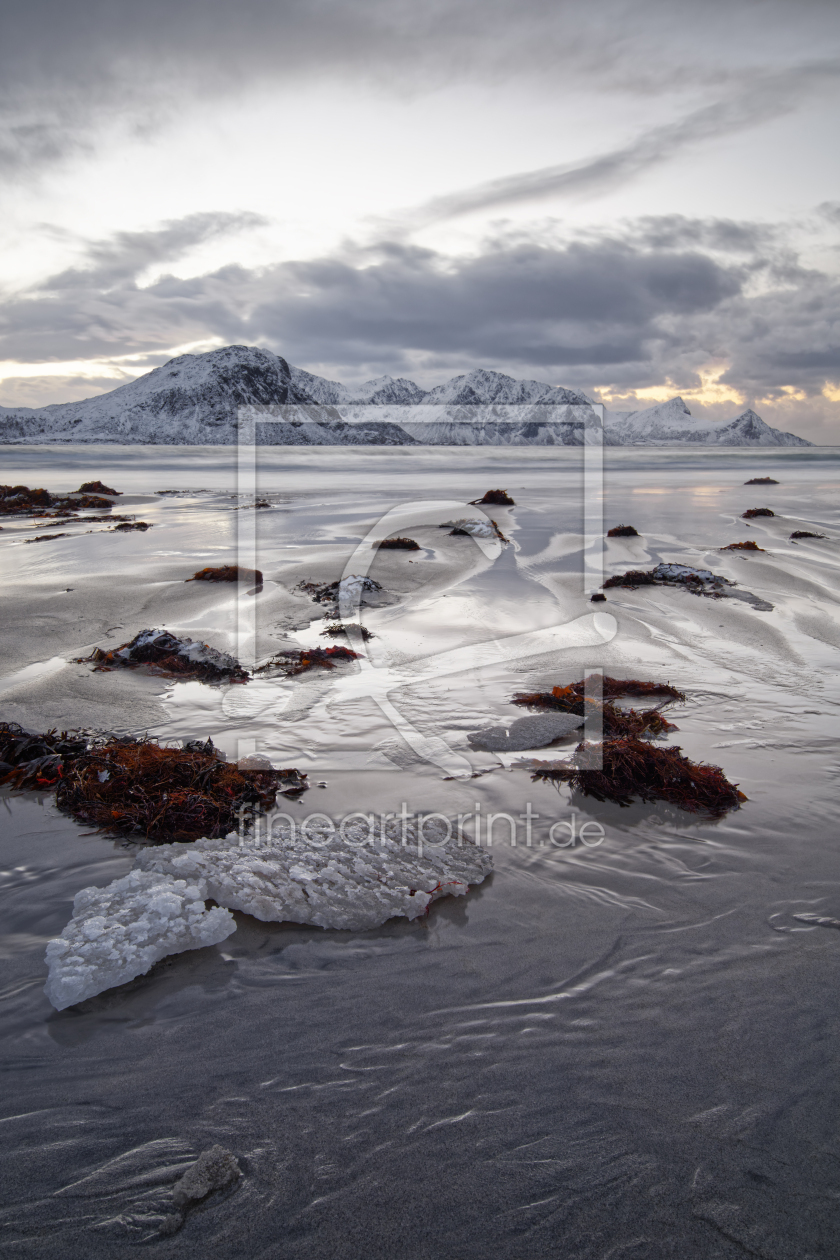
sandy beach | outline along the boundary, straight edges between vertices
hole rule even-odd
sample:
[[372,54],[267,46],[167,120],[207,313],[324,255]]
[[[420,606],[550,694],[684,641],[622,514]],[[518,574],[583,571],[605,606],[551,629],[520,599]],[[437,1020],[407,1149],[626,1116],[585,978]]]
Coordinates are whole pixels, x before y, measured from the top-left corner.
[[[793,919],[801,911],[840,917],[836,782],[840,647],[840,451],[831,448],[740,450],[622,448],[605,452],[603,528],[632,523],[640,536],[605,540],[604,577],[666,563],[709,569],[736,584],[719,600],[671,587],[608,588],[606,603],[589,602],[580,449],[260,449],[257,510],[239,491],[232,448],[6,448],[3,481],[68,492],[93,476],[124,492],[113,510],[150,523],[146,533],[109,533],[107,523],[62,523],[63,538],[27,544],[48,522],[4,517],[0,543],[3,571],[1,717],[35,731],[78,726],[176,741],[210,737],[231,759],[253,751],[308,774],[311,790],[283,807],[292,817],[400,810],[481,815],[516,819],[516,845],[499,825],[492,847],[495,874],[465,897],[438,902],[425,918],[358,934],[261,922],[237,913],[237,932],[221,945],[175,956],[129,985],[57,1014],[43,996],[45,943],[66,924],[74,892],[127,873],[135,850],[60,816],[50,798],[2,791],[5,1111],[10,1188],[0,1249],[16,1256],[123,1257],[155,1232],[173,1171],[216,1140],[238,1153],[243,1183],[193,1214],[177,1238],[155,1241],[159,1254],[294,1257],[525,1257],[556,1247],[560,1220],[567,1256],[648,1260],[668,1256],[827,1256],[834,1226],[838,1103],[833,1057],[840,934]],[[595,669],[616,677],[667,680],[687,696],[669,711],[676,742],[691,759],[720,765],[749,801],[719,821],[648,803],[623,808],[532,781],[521,760],[569,755],[575,735],[542,750],[493,753],[471,747],[470,731],[523,716],[511,696],[566,684]],[[220,687],[128,670],[98,672],[76,660],[156,626],[262,664],[279,651],[324,645],[325,609],[298,585],[338,581],[382,516],[399,508],[419,551],[372,553],[368,572],[386,594],[360,616],[374,636],[361,663]],[[204,566],[237,563],[253,525],[262,589],[185,580]],[[516,506],[487,508],[507,542],[450,534],[440,521],[484,518],[468,501],[499,485]],[[549,844],[551,824],[599,822],[605,837],[598,846]],[[527,806],[538,817],[528,843],[522,817]],[[742,520],[749,507],[770,507],[774,516]],[[762,552],[720,550],[751,538]],[[755,476],[773,476],[779,485],[745,486]],[[828,537],[790,542],[794,529]]]

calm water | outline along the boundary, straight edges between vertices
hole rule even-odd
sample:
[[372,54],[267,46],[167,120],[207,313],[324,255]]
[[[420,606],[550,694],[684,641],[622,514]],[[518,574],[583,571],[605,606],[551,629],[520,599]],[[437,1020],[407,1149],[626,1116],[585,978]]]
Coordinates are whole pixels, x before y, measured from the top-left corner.
[[[230,593],[183,583],[193,568],[232,559],[241,520],[232,448],[6,448],[2,480],[70,491],[90,476],[127,491],[128,510],[155,524],[146,535],[87,534],[29,547],[32,523],[4,527],[0,549],[7,595],[3,713],[35,726],[71,719],[174,737],[207,733],[233,754],[246,742],[328,784],[305,795],[297,812],[409,809],[540,814],[531,843],[494,843],[495,874],[466,898],[438,903],[425,920],[358,934],[259,923],[245,916],[224,945],[174,957],[137,982],[58,1015],[42,996],[44,943],[65,925],[76,890],[126,873],[132,848],[87,833],[44,801],[1,793],[5,1172],[0,1253],[36,1257],[126,1257],[155,1234],[175,1171],[214,1141],[233,1149],[247,1174],[236,1191],[194,1212],[179,1235],[153,1242],[160,1256],[388,1258],[623,1260],[754,1255],[782,1260],[837,1256],[840,1136],[837,1060],[840,931],[807,928],[792,915],[810,910],[840,918],[837,791],[840,638],[839,451],[607,450],[604,524],[634,523],[642,539],[609,542],[607,573],[671,560],[710,567],[774,606],[773,611],[661,589],[609,592],[607,631],[596,634],[585,595],[581,452],[544,449],[259,450],[258,489],[273,506],[253,516],[266,589],[237,610]],[[161,624],[227,648],[243,633],[258,656],[280,641],[315,642],[322,610],[289,594],[300,576],[340,575],[374,520],[400,503],[473,498],[498,484],[518,502],[498,518],[512,545],[482,553],[469,538],[428,543],[415,569],[382,571],[400,601],[367,614],[391,700],[409,729],[492,774],[455,782],[417,752],[350,672],[224,690],[86,671],[65,663],[91,642],[118,643],[148,624]],[[518,715],[508,698],[599,666],[616,675],[667,678],[687,693],[674,738],[692,758],[719,763],[750,801],[718,824],[650,806],[624,810],[533,783],[514,758],[470,753],[467,728]],[[561,848],[545,843],[550,823],[600,821],[604,844]],[[766,554],[719,553],[718,547],[752,536]],[[743,508],[767,505],[778,515],[745,526]],[[805,527],[830,540],[796,546],[787,535]],[[744,488],[746,478],[767,474],[781,485]],[[489,642],[509,645],[490,660],[481,656]]]

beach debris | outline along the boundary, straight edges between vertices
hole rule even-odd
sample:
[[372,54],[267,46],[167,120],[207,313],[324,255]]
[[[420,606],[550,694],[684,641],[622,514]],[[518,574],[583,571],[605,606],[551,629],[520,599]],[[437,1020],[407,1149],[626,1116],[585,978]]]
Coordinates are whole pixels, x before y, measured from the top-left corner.
[[214,1190],[223,1189],[238,1179],[242,1174],[241,1169],[234,1155],[220,1145],[215,1145],[201,1153],[196,1161],[175,1184],[172,1193],[173,1204],[177,1207],[183,1207],[203,1199]]
[[261,586],[263,582],[263,573],[259,570],[250,569],[237,565],[224,565],[217,567],[206,567],[196,572],[192,577],[185,580],[186,582],[197,581],[226,582],[244,582]]
[[278,792],[294,796],[308,787],[305,775],[292,768],[276,770],[266,761],[253,768],[229,764],[212,752],[162,746],[153,740],[111,736],[72,756],[65,756],[56,784],[56,807],[81,822],[95,826],[107,833],[122,836],[139,835],[152,844],[220,836],[247,824],[250,818],[274,806]]
[[678,564],[660,564],[648,571],[632,570],[624,574],[611,577],[603,583],[603,588],[620,587],[636,588],[651,585],[664,585],[681,586],[695,594],[715,598],[721,598],[727,594],[725,587],[736,585],[731,581],[708,570]]
[[415,540],[405,537],[395,537],[385,539],[377,544],[373,544],[378,550],[387,549],[417,551],[421,549],[419,545]]
[[619,525],[608,530],[606,537],[636,537],[640,536],[635,528],[629,525]]
[[120,496],[122,493],[106,486],[99,480],[84,482],[80,487],[78,493],[82,494],[86,493],[90,493],[114,496]]
[[690,761],[678,746],[658,747],[633,737],[606,740],[601,745],[581,743],[569,762],[532,762],[532,780],[568,783],[572,789],[599,800],[629,806],[634,799],[650,802],[662,801],[693,813],[705,813],[718,818],[748,798],[729,782],[719,767]]
[[52,524],[47,525],[46,528],[57,528],[66,523],[78,524],[83,523],[103,523],[130,522],[135,520],[135,516],[110,514],[108,515],[82,516],[64,515],[56,516]]
[[549,713],[519,718],[507,724],[488,727],[468,733],[468,741],[474,749],[488,751],[518,751],[545,746],[562,737],[567,736],[584,725],[584,718],[570,713],[561,712]]
[[765,550],[757,545],[753,540],[748,540],[729,544],[719,549],[721,551],[737,550],[741,551],[764,552]]
[[65,758],[76,756],[87,749],[89,741],[87,735],[79,731],[51,731],[40,734],[27,731],[17,723],[0,722],[0,785],[31,790],[49,790],[57,784],[61,776]]
[[374,929],[397,915],[413,920],[425,914],[433,901],[449,895],[464,895],[471,884],[481,883],[492,868],[491,855],[461,836],[451,834],[452,825],[435,813],[419,822],[408,816],[382,823],[372,814],[347,815],[339,827],[320,815],[310,816],[299,830],[283,816],[275,818],[271,836],[262,841],[250,836],[242,845],[234,839],[201,839],[192,845],[173,844],[139,851],[136,861],[140,869],[190,881],[205,880],[209,896],[219,905],[243,911],[263,921],[291,922],[356,931]]
[[490,539],[495,538],[505,543],[509,541],[504,535],[494,520],[462,518],[441,524],[438,528],[450,530],[450,536],[465,535],[477,538]]
[[31,488],[21,485],[16,486],[0,486],[0,514],[5,515],[33,514],[37,516],[47,515],[46,508],[58,509],[66,513],[73,513],[80,509],[91,510],[109,510],[112,506],[110,500],[93,495],[69,496],[56,496],[42,488]]
[[187,880],[160,873],[136,870],[104,887],[86,887],[74,896],[73,917],[59,936],[48,943],[45,956],[50,974],[44,992],[58,1011],[147,973],[155,962],[172,954],[219,943],[236,931],[236,922],[228,910],[217,907],[207,910],[204,903],[208,898],[207,885],[200,879]]
[[254,670],[255,674],[266,673],[274,671],[281,672],[289,677],[301,674],[315,667],[334,669],[337,664],[357,659],[360,654],[344,646],[335,646],[327,648],[316,648],[279,652],[270,661]]
[[112,530],[106,532],[122,532],[139,531],[144,532],[154,525],[143,521],[135,521],[133,522],[124,522],[116,525]]
[[603,593],[597,592],[590,595],[590,602],[606,602],[606,597]]
[[816,926],[831,927],[831,928],[840,929],[840,919],[824,916],[820,916],[813,913],[795,913],[792,917],[797,920]]
[[367,641],[375,637],[371,631],[359,623],[345,622],[330,622],[321,633],[321,637],[329,637],[334,638],[345,634],[352,639],[358,636],[363,641]]
[[757,477],[749,480],[744,483],[746,485],[778,485],[779,483],[777,480],[770,477]]
[[365,576],[349,575],[333,583],[321,583],[302,581],[293,589],[303,591],[311,597],[315,602],[329,606],[329,617],[343,616],[365,605],[378,606],[394,601],[373,578]]
[[667,684],[650,683],[639,680],[621,680],[606,676],[597,680],[601,688],[602,699],[587,693],[585,679],[564,687],[556,686],[548,693],[518,693],[510,701],[517,706],[541,710],[552,710],[575,715],[583,719],[590,717],[602,724],[604,739],[622,736],[645,737],[657,737],[677,728],[664,717],[658,708],[644,710],[622,709],[610,702],[623,696],[651,697],[658,694],[663,697],[662,704],[685,700],[684,694]]
[[754,509],[749,509],[742,513],[742,519],[751,519],[763,517],[774,517],[775,513],[771,510],[767,508],[752,508]]
[[95,671],[107,671],[119,668],[136,668],[144,665],[152,672],[183,680],[198,680],[208,683],[243,683],[248,681],[248,673],[233,656],[187,637],[181,638],[160,629],[146,629],[141,631],[130,641],[114,649],[106,650],[95,648],[89,657],[76,658],[76,663],[93,663]]
[[828,536],[822,534],[808,531],[796,530],[789,536],[790,540],[807,539],[824,539]]
[[470,501],[470,505],[486,505],[515,506],[515,501],[508,494],[505,490],[499,489],[494,490],[489,490],[484,494],[483,498]]
[[71,535],[64,533],[58,533],[54,534],[47,534],[35,536],[31,538],[23,539],[26,544],[46,541],[52,541],[59,538],[64,538],[71,537]]

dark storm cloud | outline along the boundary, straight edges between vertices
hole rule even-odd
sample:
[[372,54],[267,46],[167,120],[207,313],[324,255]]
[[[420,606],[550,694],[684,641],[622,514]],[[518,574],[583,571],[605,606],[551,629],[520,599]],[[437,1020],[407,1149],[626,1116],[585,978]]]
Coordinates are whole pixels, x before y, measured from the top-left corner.
[[543,173],[547,179],[603,180],[651,162],[653,153],[686,143],[689,137],[747,124],[737,116],[772,112],[772,83],[788,102],[817,71],[811,62],[838,55],[838,32],[834,5],[820,0],[710,0],[701,5],[671,0],[597,0],[585,6],[577,0],[415,0],[265,0],[143,0],[5,0],[0,29],[0,103],[5,121],[0,136],[0,162],[28,169],[89,144],[96,127],[122,115],[135,127],[153,129],[187,98],[214,98],[260,82],[284,87],[304,80],[374,82],[400,93],[418,93],[444,84],[546,75],[544,80],[645,93],[705,85],[721,102],[641,141],[627,152],[598,158],[590,171]]
[[[124,233],[88,248],[89,267],[64,272],[32,292],[11,297],[0,309],[0,359],[48,362],[144,353],[155,361],[172,346],[215,338],[266,345],[300,366],[330,364],[338,377],[487,366],[531,374],[537,369],[559,382],[620,390],[671,381],[684,390],[699,384],[698,369],[714,358],[732,365],[724,380],[752,395],[763,396],[791,385],[815,394],[837,374],[840,287],[829,277],[791,264],[779,230],[743,223],[665,216],[623,226],[619,237],[592,231],[586,239],[566,241],[499,237],[470,257],[447,257],[430,250],[392,242],[335,256],[255,270],[232,266],[186,280],[169,275],[141,288],[135,279],[147,266],[221,230],[246,224],[249,217],[207,214],[168,224],[153,233]],[[783,274],[784,288],[773,289],[777,270]],[[756,294],[755,280],[763,277],[763,292]]]

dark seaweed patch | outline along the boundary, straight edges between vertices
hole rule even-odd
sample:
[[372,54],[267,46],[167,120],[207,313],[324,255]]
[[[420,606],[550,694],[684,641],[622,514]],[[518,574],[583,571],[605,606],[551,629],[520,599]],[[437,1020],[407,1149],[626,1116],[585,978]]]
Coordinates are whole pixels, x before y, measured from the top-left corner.
[[[740,806],[746,798],[736,785],[729,782],[719,767],[689,761],[678,746],[658,747],[632,737],[606,740],[602,745],[580,744],[570,762],[532,762],[532,779],[558,783],[564,782],[585,795],[629,807],[634,799],[650,802],[663,801],[693,813],[704,813],[718,817]],[[595,763],[598,752],[603,760],[600,767]]]

